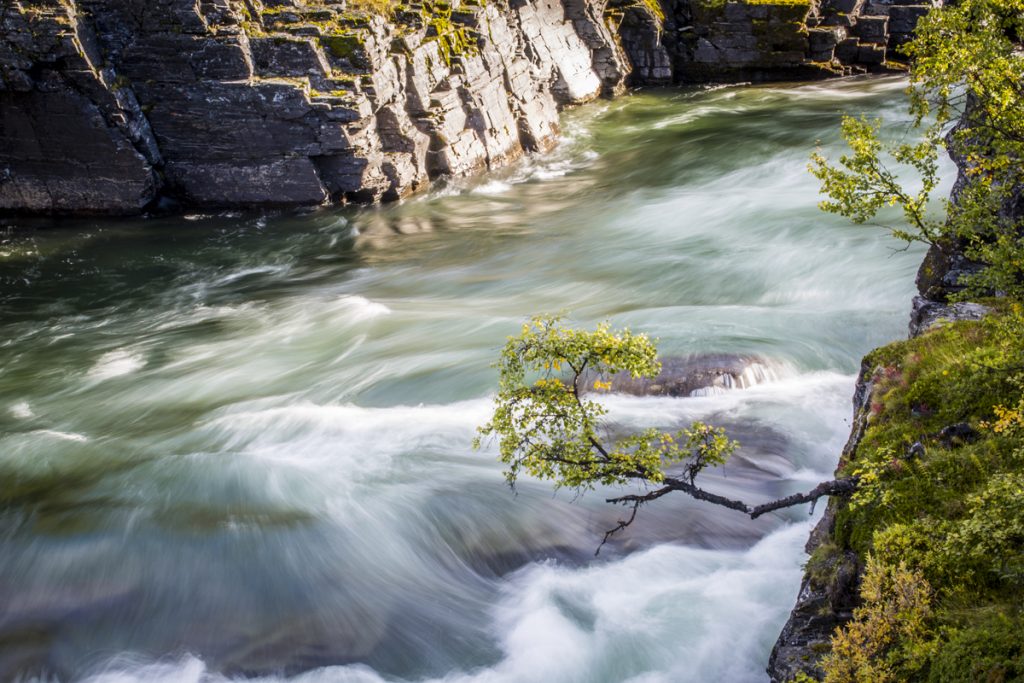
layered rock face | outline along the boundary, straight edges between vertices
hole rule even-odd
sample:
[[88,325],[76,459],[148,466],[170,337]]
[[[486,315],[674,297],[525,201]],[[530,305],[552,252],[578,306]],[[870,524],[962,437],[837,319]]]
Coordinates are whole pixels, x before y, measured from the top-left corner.
[[121,212],[142,207],[154,197],[159,183],[155,170],[161,163],[160,154],[148,123],[131,89],[125,88],[103,56],[95,36],[79,19],[74,5],[54,2],[31,6],[7,3],[0,7],[0,209],[10,209]]
[[630,63],[597,6],[553,0],[457,7],[413,7],[400,10],[394,22],[346,9],[344,4],[277,0],[274,6],[229,0],[18,0],[0,8],[0,209],[125,213],[138,212],[162,193],[190,206],[314,205],[329,201],[372,201],[407,195],[435,176],[494,167],[529,150],[545,149],[556,138],[558,108],[622,89]]
[[749,0],[742,2],[719,0],[676,0],[673,13],[666,25],[666,42],[672,54],[672,64],[678,80],[697,82],[741,80],[776,80],[782,78],[809,78],[860,73],[900,67],[890,62],[904,59],[899,49],[909,40],[916,22],[933,6],[916,0],[891,0],[867,2],[863,0]]
[[9,0],[0,7],[0,211],[132,214],[165,200],[186,207],[308,206],[331,202],[371,202],[401,198],[441,175],[459,175],[496,167],[528,151],[543,150],[556,140],[558,109],[622,91],[625,85],[825,76],[882,68],[888,50],[900,46],[925,6],[863,4],[864,0],[577,0],[420,0],[416,4],[392,6],[387,21],[367,7],[373,0]]

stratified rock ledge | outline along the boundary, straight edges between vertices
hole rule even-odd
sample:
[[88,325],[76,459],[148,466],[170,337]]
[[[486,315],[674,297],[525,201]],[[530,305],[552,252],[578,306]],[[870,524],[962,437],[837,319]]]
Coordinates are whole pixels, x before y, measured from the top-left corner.
[[433,178],[497,168],[527,152],[544,151],[558,139],[558,109],[622,92],[627,85],[817,77],[883,70],[924,7],[830,0],[533,0],[420,0],[397,6],[391,20],[352,9],[347,2],[324,0],[9,0],[0,5],[0,213],[138,214],[159,203],[187,208],[282,207],[399,199],[425,186]]

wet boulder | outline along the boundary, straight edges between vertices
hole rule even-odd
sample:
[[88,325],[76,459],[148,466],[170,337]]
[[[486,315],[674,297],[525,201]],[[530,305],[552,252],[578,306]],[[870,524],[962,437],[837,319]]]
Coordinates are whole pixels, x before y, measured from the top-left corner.
[[627,373],[618,373],[610,378],[613,392],[642,396],[649,395],[680,397],[712,395],[734,389],[743,389],[779,378],[780,364],[756,355],[718,353],[663,357],[661,371],[655,378],[633,378]]

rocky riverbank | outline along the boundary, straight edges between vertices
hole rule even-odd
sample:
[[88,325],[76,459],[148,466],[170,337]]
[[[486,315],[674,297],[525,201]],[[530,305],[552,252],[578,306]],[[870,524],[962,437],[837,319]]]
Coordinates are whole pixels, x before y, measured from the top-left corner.
[[[947,244],[944,250],[933,245],[924,258],[917,275],[918,295],[912,299],[908,342],[898,342],[875,350],[864,358],[855,389],[851,433],[836,470],[837,476],[878,458],[875,454],[889,448],[899,462],[895,470],[908,469],[903,463],[913,463],[926,453],[926,448],[961,455],[955,450],[968,443],[983,440],[976,428],[979,421],[970,412],[970,400],[945,387],[929,387],[933,395],[926,401],[920,397],[926,391],[914,386],[923,366],[959,361],[955,347],[967,337],[966,347],[978,354],[994,344],[988,337],[991,333],[954,325],[961,321],[979,321],[994,310],[978,303],[956,301],[954,295],[962,291],[961,277],[977,272],[981,264],[970,261],[956,244]],[[822,678],[821,658],[831,650],[833,633],[854,617],[854,611],[861,603],[861,583],[868,560],[864,542],[854,543],[852,537],[871,538],[872,530],[852,521],[850,501],[831,498],[827,510],[805,545],[810,556],[795,606],[771,653],[768,670],[773,683],[787,683],[802,673],[816,679]],[[893,393],[917,394],[910,413],[917,422],[909,432],[892,426],[907,418],[888,409]],[[931,433],[923,432],[922,425],[937,418],[938,406],[959,406],[958,421],[945,423]],[[951,196],[954,203],[964,183],[967,160],[953,156],[960,175]],[[976,367],[961,368],[942,369],[942,377],[954,377],[961,372],[977,371]],[[1006,204],[1012,214],[1021,211],[1020,192]],[[899,533],[905,544],[913,544],[910,532],[902,528]],[[949,325],[947,338],[927,333]],[[894,493],[888,507],[896,508],[903,493]],[[875,433],[869,445],[865,443],[870,424]],[[962,508],[966,494],[956,504]],[[886,430],[899,434],[896,440]]]
[[620,0],[519,0],[482,3],[433,1],[395,6],[391,21],[340,2],[311,0],[17,0],[0,7],[0,212],[135,214],[158,208],[296,206],[393,200],[415,192],[436,177],[496,168],[525,153],[550,148],[558,136],[558,109],[622,91],[628,85],[821,77],[898,67],[898,51],[927,5],[875,0],[686,0],[631,2]]
[[[768,668],[773,683],[786,683],[802,673],[817,677],[821,674],[818,662],[830,649],[830,642],[835,629],[849,621],[860,602],[859,591],[866,558],[836,542],[836,513],[848,505],[846,499],[830,499],[826,512],[812,532],[804,550],[813,557],[807,565],[796,604],[772,651]],[[913,339],[936,327],[958,321],[982,319],[988,309],[980,304],[948,301],[949,289],[937,284],[944,280],[955,283],[958,276],[949,260],[941,271],[935,270],[936,252],[934,247],[922,265],[918,278],[919,295],[913,299],[908,335]],[[854,391],[851,434],[842,452],[836,476],[857,459],[876,398],[874,394],[875,378],[885,371],[878,364],[874,352],[864,358]]]

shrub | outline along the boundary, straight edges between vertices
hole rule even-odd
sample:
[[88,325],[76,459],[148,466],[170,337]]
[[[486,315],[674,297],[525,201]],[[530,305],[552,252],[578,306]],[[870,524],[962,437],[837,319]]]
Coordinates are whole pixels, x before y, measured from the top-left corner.
[[826,683],[884,683],[905,679],[923,668],[935,647],[930,630],[931,608],[931,588],[920,573],[909,569],[902,563],[895,567],[885,565],[869,556],[861,589],[863,606],[855,610],[853,620],[837,631],[832,640],[832,651],[821,661]]

